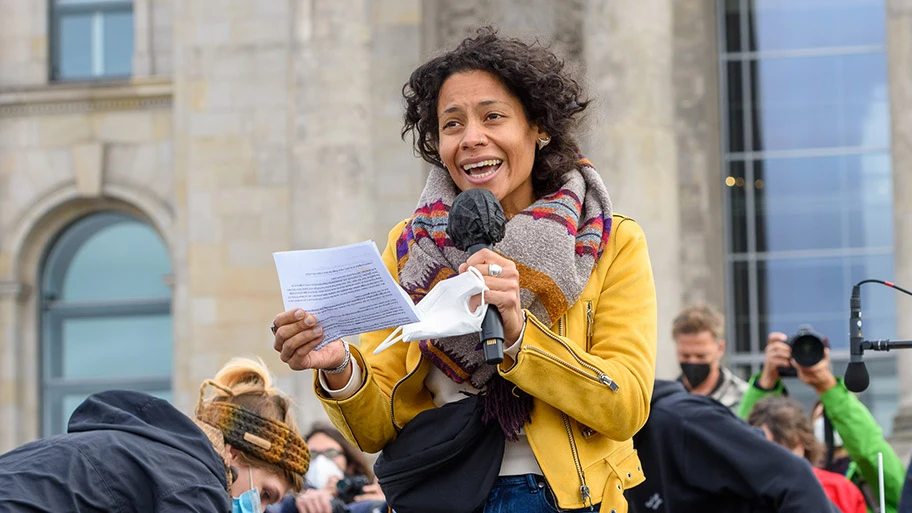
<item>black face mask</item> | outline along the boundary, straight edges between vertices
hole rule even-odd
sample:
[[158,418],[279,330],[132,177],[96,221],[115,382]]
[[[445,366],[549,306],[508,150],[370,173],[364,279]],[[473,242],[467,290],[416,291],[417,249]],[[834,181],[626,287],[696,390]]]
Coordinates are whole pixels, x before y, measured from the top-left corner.
[[683,374],[691,388],[696,388],[707,379],[711,371],[711,366],[707,363],[681,363],[680,366]]

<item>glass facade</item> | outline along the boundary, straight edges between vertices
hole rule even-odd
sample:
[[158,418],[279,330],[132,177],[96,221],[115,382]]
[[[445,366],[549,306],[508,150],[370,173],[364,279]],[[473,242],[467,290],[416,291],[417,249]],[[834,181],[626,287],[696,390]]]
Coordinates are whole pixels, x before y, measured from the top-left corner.
[[114,213],[98,213],[79,220],[64,231],[51,248],[45,261],[42,282],[42,329],[43,435],[62,433],[71,413],[86,396],[99,391],[117,388],[140,390],[170,399],[172,348],[171,290],[168,284],[171,273],[170,260],[166,249],[158,235],[151,227],[126,215]]
[[[745,376],[761,369],[768,332],[794,333],[800,324],[810,324],[830,340],[835,373],[842,375],[848,355],[849,298],[852,285],[865,278],[893,279],[893,238],[890,142],[885,45],[885,9],[884,0],[719,0],[724,164],[722,175],[726,209],[727,303],[730,362]],[[892,357],[869,353],[871,375],[887,382],[861,396],[888,433],[897,403],[896,369]],[[895,328],[895,291],[870,285],[862,291],[866,339],[893,338]],[[816,398],[814,392],[796,380],[788,380],[792,394],[810,406]]]
[[52,5],[52,66],[51,75],[54,80],[78,80],[129,77],[132,73],[132,63],[134,43],[133,0],[53,0]]

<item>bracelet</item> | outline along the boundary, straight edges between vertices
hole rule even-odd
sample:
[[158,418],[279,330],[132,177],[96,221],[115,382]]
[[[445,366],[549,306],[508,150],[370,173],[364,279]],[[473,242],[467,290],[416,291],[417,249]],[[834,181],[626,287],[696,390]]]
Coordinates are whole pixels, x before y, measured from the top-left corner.
[[323,374],[339,374],[343,372],[348,366],[350,362],[351,358],[351,354],[348,341],[342,340],[345,352],[345,356],[343,362],[337,367],[333,369],[322,369]]

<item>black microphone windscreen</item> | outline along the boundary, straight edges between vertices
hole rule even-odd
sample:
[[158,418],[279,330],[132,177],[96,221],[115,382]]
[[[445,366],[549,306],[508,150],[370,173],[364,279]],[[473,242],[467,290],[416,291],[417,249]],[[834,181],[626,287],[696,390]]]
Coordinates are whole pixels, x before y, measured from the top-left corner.
[[503,209],[494,194],[485,189],[470,189],[459,194],[454,201],[449,213],[446,231],[456,248],[465,251],[471,246],[479,244],[492,245],[502,240],[505,233],[505,225],[506,221]]
[[863,361],[856,362],[850,362],[847,367],[844,378],[844,383],[847,389],[852,392],[861,392],[867,389],[870,381],[869,374]]

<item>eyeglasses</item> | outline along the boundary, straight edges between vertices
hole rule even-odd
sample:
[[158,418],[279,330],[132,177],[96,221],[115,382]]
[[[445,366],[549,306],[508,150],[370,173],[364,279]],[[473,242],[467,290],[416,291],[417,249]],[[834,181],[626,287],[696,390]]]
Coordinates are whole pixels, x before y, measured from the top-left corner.
[[322,451],[318,451],[312,450],[310,452],[312,458],[321,455],[325,456],[330,459],[333,459],[339,456],[343,455],[343,453],[340,449],[330,448]]

